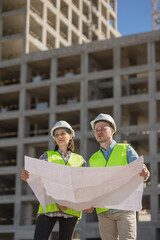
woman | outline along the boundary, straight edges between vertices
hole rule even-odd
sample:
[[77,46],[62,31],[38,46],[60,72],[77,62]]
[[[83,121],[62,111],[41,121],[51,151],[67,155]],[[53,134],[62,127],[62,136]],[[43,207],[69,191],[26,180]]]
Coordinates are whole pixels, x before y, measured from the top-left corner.
[[[51,204],[46,207],[46,213],[41,205],[39,207],[34,236],[34,240],[48,240],[48,239],[57,220],[59,221],[59,240],[71,240],[73,235],[74,229],[77,222],[81,217],[82,211],[78,212],[74,210],[58,204]],[[43,160],[59,164],[70,166],[80,167],[85,166],[85,161],[82,156],[74,153],[74,143],[73,138],[75,137],[75,133],[71,126],[65,121],[58,121],[53,127],[51,131],[51,135],[56,142],[55,151],[47,151],[41,155],[40,159]],[[29,171],[23,170],[21,174],[21,179],[25,181],[29,178]]]

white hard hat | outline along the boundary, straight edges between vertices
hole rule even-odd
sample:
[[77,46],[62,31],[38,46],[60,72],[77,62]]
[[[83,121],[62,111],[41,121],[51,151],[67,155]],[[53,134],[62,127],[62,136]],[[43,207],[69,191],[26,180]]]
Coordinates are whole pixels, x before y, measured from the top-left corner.
[[100,121],[103,121],[108,123],[114,130],[116,133],[117,128],[114,120],[110,115],[101,113],[101,114],[98,115],[95,119],[90,122],[91,126],[94,131],[95,128],[95,124]]
[[73,135],[73,137],[75,137],[75,133],[71,126],[70,125],[70,124],[65,121],[60,121],[56,122],[56,123],[51,130],[51,135],[54,139],[54,131],[59,128],[66,128],[70,130]]

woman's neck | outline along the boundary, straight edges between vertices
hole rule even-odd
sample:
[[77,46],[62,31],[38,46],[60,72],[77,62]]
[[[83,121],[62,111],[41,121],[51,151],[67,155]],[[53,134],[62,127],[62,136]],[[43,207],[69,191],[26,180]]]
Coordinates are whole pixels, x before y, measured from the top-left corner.
[[59,150],[65,155],[66,155],[68,151],[67,148],[63,147],[65,148],[62,147],[59,147]]

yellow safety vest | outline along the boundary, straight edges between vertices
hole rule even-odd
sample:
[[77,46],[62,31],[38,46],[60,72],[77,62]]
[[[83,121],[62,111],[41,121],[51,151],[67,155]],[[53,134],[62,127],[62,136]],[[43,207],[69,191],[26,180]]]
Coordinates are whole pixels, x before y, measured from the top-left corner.
[[[112,151],[107,163],[107,166],[106,164],[106,160],[101,150],[98,151],[94,154],[93,154],[89,160],[89,163],[91,167],[106,167],[119,166],[126,165],[128,164],[127,160],[127,156],[126,151],[129,144],[116,144],[116,145]],[[104,208],[96,208],[97,215],[98,214],[108,211],[110,209]]]
[[[44,210],[41,204],[39,207],[38,214],[47,213],[52,212],[50,213],[61,211],[67,214],[75,216],[79,218],[80,219],[82,215],[82,211],[76,211],[72,209],[68,208],[67,209],[66,211],[63,211],[58,208],[56,204],[51,204],[46,206],[46,213]],[[46,152],[48,157],[48,162],[51,162],[59,164],[65,165],[65,163],[64,159],[62,157],[58,151],[48,151]],[[71,153],[71,155],[69,159],[67,164],[66,165],[68,166],[78,167],[82,167],[83,163],[83,157],[77,154],[73,153]]]

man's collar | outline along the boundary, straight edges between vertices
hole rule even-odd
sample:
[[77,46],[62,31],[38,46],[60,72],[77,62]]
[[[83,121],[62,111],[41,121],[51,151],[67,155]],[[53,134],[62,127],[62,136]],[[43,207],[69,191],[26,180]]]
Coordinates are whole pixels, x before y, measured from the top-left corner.
[[107,151],[108,148],[113,149],[115,147],[116,143],[115,139],[114,141],[113,139],[112,142],[109,147],[105,150],[104,148],[100,147],[100,150],[103,151]]

